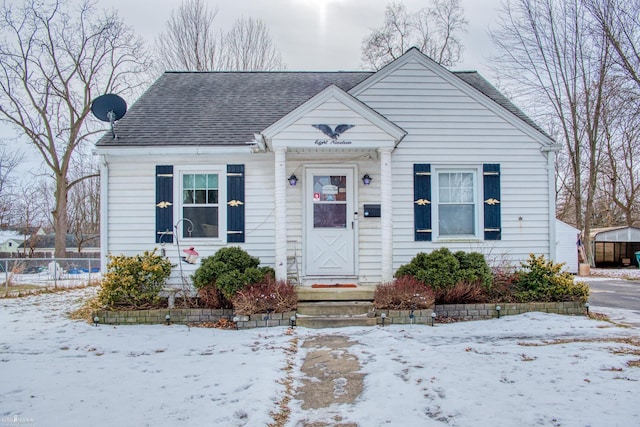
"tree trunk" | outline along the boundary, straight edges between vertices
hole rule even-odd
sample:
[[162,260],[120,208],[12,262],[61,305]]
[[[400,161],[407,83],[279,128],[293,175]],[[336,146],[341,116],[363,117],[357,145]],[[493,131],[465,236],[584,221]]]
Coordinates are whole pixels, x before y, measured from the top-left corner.
[[68,189],[65,177],[57,174],[56,178],[55,209],[52,213],[53,217],[55,236],[55,249],[54,256],[57,258],[66,258],[66,237],[68,226],[67,204],[68,198]]

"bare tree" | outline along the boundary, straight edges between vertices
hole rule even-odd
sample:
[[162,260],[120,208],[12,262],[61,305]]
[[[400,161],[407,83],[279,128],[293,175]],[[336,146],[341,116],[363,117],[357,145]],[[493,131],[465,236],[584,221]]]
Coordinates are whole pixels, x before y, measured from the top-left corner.
[[76,9],[67,8],[67,4],[57,0],[46,3],[34,0],[26,0],[20,8],[5,4],[0,11],[0,34],[3,40],[0,46],[0,119],[13,125],[41,155],[55,182],[55,206],[52,212],[56,242],[55,256],[64,258],[66,251],[65,237],[68,227],[67,207],[69,190],[84,178],[69,182],[69,169],[73,155],[77,148],[101,131],[93,126],[96,122],[87,122],[92,99],[107,92],[125,93],[141,85],[148,65],[142,43],[114,12],[107,13],[97,10],[93,0],[83,0]]
[[461,32],[465,32],[468,23],[464,16],[464,11],[459,0],[432,0],[430,7],[422,9],[414,13],[408,13],[404,4],[400,3],[391,3],[386,6],[384,24],[380,27],[374,29],[362,42],[362,59],[366,65],[377,70],[402,55],[408,48],[415,46],[438,63],[444,66],[453,66],[462,59],[463,46],[459,37]]
[[166,29],[156,38],[157,71],[172,70],[197,71],[218,71],[223,70],[236,71],[279,70],[285,68],[280,54],[276,48],[266,26],[263,21],[250,18],[242,18],[237,20],[229,32],[225,34],[222,30],[216,30],[214,23],[219,9],[209,9],[203,0],[183,0],[177,9],[173,10]]
[[600,225],[625,224],[633,227],[638,210],[640,201],[640,166],[636,161],[640,153],[640,101],[634,96],[629,96],[621,78],[617,78],[610,83],[608,90],[608,101],[603,112],[603,122],[604,136],[606,145],[604,155],[605,161],[602,168],[601,188],[605,202],[600,202],[609,206],[611,222],[605,223]]
[[616,62],[628,77],[635,82],[637,89],[640,89],[640,0],[584,0],[596,23],[600,32],[602,32],[612,46]]
[[[550,121],[557,124],[560,131],[557,137],[564,142],[571,173],[568,181],[577,227],[584,230],[585,235],[589,235],[594,214],[594,199],[596,195],[598,171],[601,159],[603,142],[602,113],[605,102],[605,84],[611,68],[609,46],[602,34],[593,31],[593,25],[581,0],[558,1],[554,0],[517,0],[504,4],[498,28],[492,32],[492,39],[499,52],[494,59],[496,70],[520,89],[519,95],[529,103],[537,104],[540,111],[545,111],[542,121]],[[586,245],[587,256],[590,260],[590,246]]]
[[13,202],[12,202],[14,186],[16,179],[14,172],[23,160],[24,156],[22,153],[14,150],[10,150],[3,144],[0,148],[0,225],[2,226],[7,225],[12,209]]
[[272,39],[266,26],[263,21],[250,18],[242,18],[237,20],[231,30],[223,37],[221,58],[223,63],[223,69],[229,70],[246,71],[264,71],[281,70],[285,68],[281,55],[275,47]]
[[27,236],[23,246],[23,256],[31,256],[34,254],[38,241],[35,231],[46,224],[47,218],[46,211],[42,210],[40,204],[44,179],[38,180],[24,180],[17,184],[13,199],[14,215],[14,222],[20,229],[24,230],[24,235]]
[[219,35],[215,32],[214,21],[219,9],[209,9],[203,0],[184,0],[176,9],[172,10],[166,29],[158,35],[155,42],[158,67],[160,71],[169,70],[209,71],[219,69]]
[[76,248],[78,253],[82,252],[82,248],[87,242],[95,239],[95,236],[99,234],[100,218],[100,185],[98,167],[91,156],[82,156],[72,167],[71,176],[78,176],[91,177],[81,181],[75,186],[71,190],[69,194],[69,230],[74,236],[77,244]]

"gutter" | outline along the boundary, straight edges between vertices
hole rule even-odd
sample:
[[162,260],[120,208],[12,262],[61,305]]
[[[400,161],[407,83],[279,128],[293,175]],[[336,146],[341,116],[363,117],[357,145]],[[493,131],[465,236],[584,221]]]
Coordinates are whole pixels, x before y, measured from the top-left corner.
[[109,174],[108,163],[104,154],[100,154],[100,204],[100,235],[101,271],[103,274],[107,272],[108,256],[108,205],[107,200],[109,189]]
[[544,153],[547,159],[548,189],[549,194],[548,199],[549,234],[549,259],[556,263],[556,199],[555,195],[556,191],[555,174],[555,154],[563,149],[561,144],[551,144],[551,145],[540,147],[541,152]]

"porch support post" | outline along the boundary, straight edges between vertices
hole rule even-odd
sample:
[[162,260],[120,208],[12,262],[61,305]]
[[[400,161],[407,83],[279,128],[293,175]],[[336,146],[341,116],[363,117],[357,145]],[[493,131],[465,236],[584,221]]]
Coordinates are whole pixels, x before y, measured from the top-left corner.
[[275,152],[275,225],[275,271],[277,280],[287,280],[287,199],[286,194],[287,190],[286,167],[286,148],[277,148]]
[[392,217],[392,191],[391,148],[380,148],[381,157],[380,161],[381,173],[381,256],[381,277],[383,282],[391,281],[393,277],[393,240]]

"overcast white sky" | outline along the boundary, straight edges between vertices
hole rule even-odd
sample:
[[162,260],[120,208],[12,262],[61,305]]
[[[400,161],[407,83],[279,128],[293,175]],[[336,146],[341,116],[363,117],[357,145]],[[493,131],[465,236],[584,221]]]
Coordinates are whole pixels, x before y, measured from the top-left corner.
[[[221,29],[229,29],[234,21],[242,16],[262,19],[270,30],[276,46],[282,54],[289,70],[356,70],[361,67],[360,50],[362,40],[372,28],[382,24],[385,7],[391,1],[381,0],[205,0],[212,8],[219,7],[216,23]],[[461,0],[469,23],[468,30],[464,37],[465,50],[464,61],[454,68],[458,70],[478,70],[488,78],[492,77],[487,70],[486,62],[492,48],[486,31],[495,21],[500,0]],[[172,9],[180,3],[176,0],[112,0],[103,4],[118,10],[125,21],[150,42],[163,29]],[[426,0],[402,0],[409,11],[417,11],[431,3]]]
[[[274,41],[290,71],[359,70],[362,66],[360,50],[362,39],[374,28],[383,24],[385,6],[391,1],[384,0],[205,0],[212,8],[219,7],[215,23],[220,29],[228,30],[235,20],[243,16],[263,20],[268,27]],[[462,0],[465,16],[469,23],[467,32],[463,37],[465,49],[462,62],[455,66],[455,70],[477,70],[495,84],[495,79],[488,66],[492,47],[487,31],[495,24],[501,0]],[[100,7],[116,9],[128,25],[151,44],[156,36],[163,30],[173,8],[180,4],[179,0],[111,0],[98,3]],[[430,4],[429,0],[402,0],[408,11],[416,11]],[[0,138],[12,139],[13,132],[5,125],[0,124]],[[30,161],[29,170],[37,169],[37,165]],[[7,3],[19,3],[23,0],[8,0]]]

